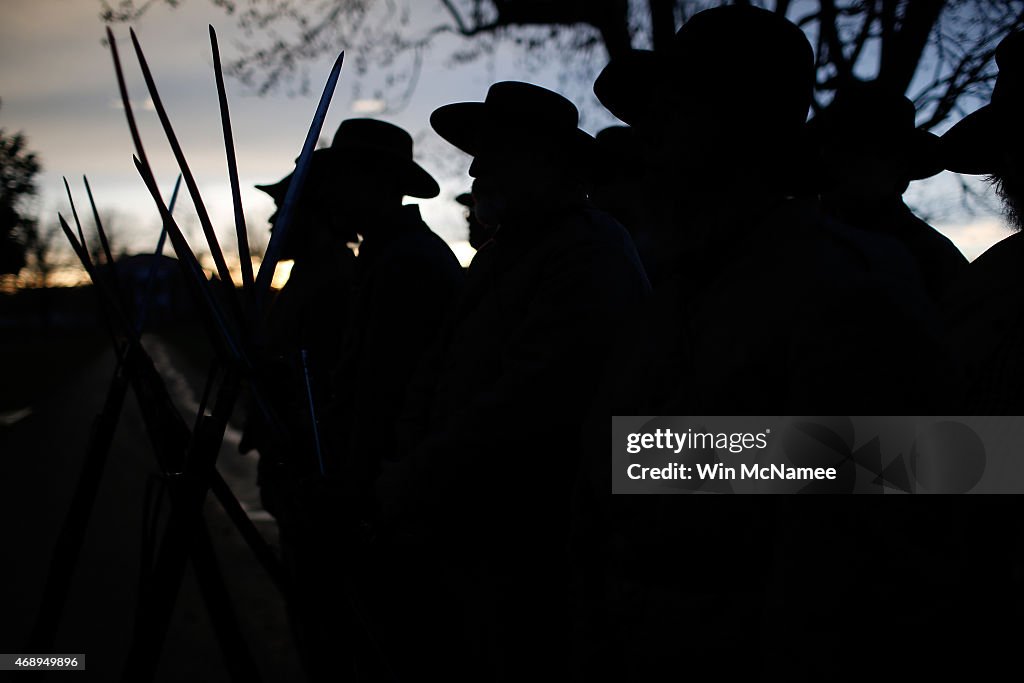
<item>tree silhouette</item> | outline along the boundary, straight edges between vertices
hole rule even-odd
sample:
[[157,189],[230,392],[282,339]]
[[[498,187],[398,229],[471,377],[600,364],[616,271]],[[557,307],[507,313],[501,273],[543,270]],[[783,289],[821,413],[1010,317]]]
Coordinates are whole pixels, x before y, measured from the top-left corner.
[[37,194],[36,177],[41,168],[35,154],[27,148],[27,140],[21,132],[10,134],[0,127],[0,275],[16,274],[26,265],[26,252],[30,244],[37,236],[37,222],[29,213],[31,200]]
[[[45,288],[50,285],[51,277],[56,270],[69,265],[65,257],[66,241],[58,223],[54,220],[42,225],[36,226],[26,243],[26,268],[29,285],[38,288]],[[26,272],[22,272],[22,276],[26,277]]]
[[[372,70],[384,74],[385,98],[395,110],[408,102],[417,84],[425,53],[441,35],[465,37],[463,45],[448,56],[448,64],[460,64],[492,54],[500,41],[520,46],[527,67],[559,61],[567,78],[591,79],[607,59],[634,47],[665,50],[678,26],[696,11],[726,3],[700,0],[425,0],[321,0],[313,3],[294,0],[207,0],[234,18],[247,37],[229,71],[262,93],[295,83],[300,91],[307,83],[305,64],[345,47],[361,76]],[[921,125],[929,130],[989,94],[994,77],[992,54],[1001,37],[1024,26],[1024,0],[777,0],[755,3],[787,16],[805,31],[815,47],[818,77],[815,110],[827,104],[836,88],[849,79],[879,80],[911,97],[921,113]],[[186,0],[101,0],[104,21],[134,21],[157,3],[176,8]]]

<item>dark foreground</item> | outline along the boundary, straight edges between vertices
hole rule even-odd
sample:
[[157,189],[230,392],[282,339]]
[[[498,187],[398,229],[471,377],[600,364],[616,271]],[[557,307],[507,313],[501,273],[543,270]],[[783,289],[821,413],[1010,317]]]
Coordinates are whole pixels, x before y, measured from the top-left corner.
[[[23,652],[38,607],[56,537],[66,514],[84,455],[92,419],[100,410],[114,367],[114,355],[98,332],[8,332],[1,343],[5,359],[0,411],[14,424],[0,425],[0,514],[6,538],[0,595],[5,616],[0,621],[0,652]],[[53,652],[86,654],[90,680],[119,680],[130,643],[140,576],[143,501],[147,481],[158,472],[135,400],[130,394],[118,426]],[[239,621],[256,665],[266,680],[304,681],[291,643],[282,600],[216,502],[210,498],[204,512]],[[177,603],[158,671],[158,681],[229,681],[223,658],[190,567]],[[191,421],[201,384],[202,351],[153,336],[144,340],[184,415]],[[230,429],[221,454],[220,469],[269,541],[276,542],[276,525],[258,508],[253,463],[237,454]],[[188,335],[169,335],[176,342]]]

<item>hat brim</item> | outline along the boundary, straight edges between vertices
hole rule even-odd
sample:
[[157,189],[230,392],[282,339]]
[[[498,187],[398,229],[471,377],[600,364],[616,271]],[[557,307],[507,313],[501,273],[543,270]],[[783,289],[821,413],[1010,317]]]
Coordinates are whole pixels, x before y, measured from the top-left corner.
[[973,175],[986,175],[998,173],[1002,166],[1002,159],[1000,138],[1002,129],[1001,118],[996,110],[989,104],[964,117],[940,138],[941,157],[944,168],[957,173]]
[[624,122],[633,126],[645,124],[655,117],[658,109],[654,94],[663,89],[665,76],[665,60],[653,51],[643,50],[632,50],[623,55],[612,59],[603,69],[594,83],[593,90],[598,99],[611,113]]
[[[509,133],[508,124],[496,121],[490,114],[490,109],[484,102],[462,102],[442,106],[432,113],[430,119],[431,126],[442,138],[464,152],[475,157],[480,153],[481,141]],[[577,128],[570,134],[557,139],[545,138],[545,131],[538,126],[531,127],[529,121],[524,121],[520,131],[536,137],[538,141],[560,145],[564,145],[566,152],[572,155],[574,161],[589,161],[593,158],[595,142],[594,138],[585,132]]]
[[275,200],[278,204],[282,203],[287,192],[293,174],[290,173],[282,179],[273,184],[256,184],[255,188],[267,194]]
[[908,156],[910,160],[909,174],[911,180],[921,180],[936,175],[945,169],[938,137],[932,133],[919,129],[914,129],[908,140]]
[[[307,184],[311,181],[315,182],[323,179],[331,173],[334,161],[328,149],[318,149],[313,152],[310,162],[309,171],[307,175]],[[275,183],[255,186],[259,190],[269,195],[279,204],[283,203],[294,174],[294,170]],[[300,160],[296,157],[295,164]]]
[[414,161],[404,161],[405,170],[401,175],[401,187],[405,196],[426,199],[437,197],[440,193],[440,186],[431,175]]
[[[945,169],[943,157],[938,136],[922,129],[914,128],[893,138],[892,144],[900,148],[908,162],[908,170],[909,180],[920,180],[936,175]],[[820,144],[823,139],[849,134],[826,117],[818,116],[808,122],[804,128],[809,138]]]

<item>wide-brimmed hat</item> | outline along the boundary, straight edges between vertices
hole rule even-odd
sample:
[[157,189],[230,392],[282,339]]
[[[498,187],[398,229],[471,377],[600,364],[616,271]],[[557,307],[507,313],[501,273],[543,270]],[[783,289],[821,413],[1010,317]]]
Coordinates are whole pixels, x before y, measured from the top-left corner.
[[808,131],[817,146],[839,140],[855,144],[861,140],[875,142],[900,155],[908,162],[909,180],[923,179],[943,171],[938,136],[916,127],[916,109],[910,99],[876,82],[867,83],[855,81],[840,89],[829,106],[808,123]]
[[594,91],[598,98],[615,116],[632,125],[645,125],[666,114],[673,101],[685,98],[724,115],[728,123],[738,128],[770,130],[779,126],[796,129],[806,120],[814,82],[813,49],[800,29],[780,15],[760,8],[739,5],[713,8],[695,14],[678,31],[670,48],[660,52],[633,50],[611,60],[595,82]]
[[997,48],[995,56],[998,72],[990,103],[963,118],[941,137],[941,149],[945,168],[958,173],[981,175],[986,174],[997,174],[1004,170],[1004,151],[1008,141],[1020,135],[1018,129],[1024,109],[1024,33],[1018,32],[1005,37]]
[[633,49],[611,60],[600,72],[593,87],[594,92],[600,102],[619,119],[631,125],[645,125],[654,120],[663,109],[663,104],[668,98],[667,84],[671,83],[672,60],[669,55],[646,50]]
[[[309,176],[311,182],[324,182],[344,170],[373,166],[383,169],[394,181],[399,190],[405,195],[419,198],[433,198],[439,194],[440,188],[432,176],[413,160],[413,141],[408,132],[397,126],[380,120],[365,118],[346,119],[340,124],[329,148],[315,150]],[[291,179],[291,174],[271,185],[256,185],[257,189],[266,192],[279,201],[283,200]]]
[[434,198],[440,193],[439,186],[432,176],[413,160],[413,139],[408,132],[397,126],[380,120],[365,118],[345,119],[340,125],[328,150],[342,164],[350,160],[361,161],[369,160],[386,165],[405,195],[420,198]]
[[524,82],[507,81],[492,84],[483,102],[461,102],[443,106],[431,113],[430,122],[435,131],[448,142],[475,158],[490,141],[506,138],[534,141],[538,144],[569,154],[568,162],[577,164],[593,152],[594,138],[578,128],[579,112],[573,103],[561,95],[545,88]]

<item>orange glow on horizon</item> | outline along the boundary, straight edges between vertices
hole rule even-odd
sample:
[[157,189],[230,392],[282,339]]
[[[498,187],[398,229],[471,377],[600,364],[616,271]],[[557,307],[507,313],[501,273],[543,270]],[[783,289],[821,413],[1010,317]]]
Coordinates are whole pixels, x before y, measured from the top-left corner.
[[[91,281],[86,272],[81,266],[64,266],[56,268],[50,272],[47,282],[47,287],[74,287],[91,285]],[[34,275],[24,271],[16,277],[8,277],[0,278],[0,293],[12,294],[21,289],[30,289],[38,286]],[[289,260],[278,263],[271,285],[272,289],[281,289],[288,281],[294,262]],[[242,282],[241,267],[239,262],[228,263],[229,271],[236,287],[240,287]],[[215,275],[215,269],[203,264],[203,270],[208,279]],[[260,259],[253,259],[253,271],[257,273],[261,263]]]

